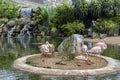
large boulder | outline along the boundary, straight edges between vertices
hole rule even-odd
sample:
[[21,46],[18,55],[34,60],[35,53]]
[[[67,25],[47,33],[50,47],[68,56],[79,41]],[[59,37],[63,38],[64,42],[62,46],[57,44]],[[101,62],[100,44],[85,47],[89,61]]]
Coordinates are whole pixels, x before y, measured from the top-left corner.
[[85,43],[84,42],[84,37],[82,35],[76,34],[71,35],[70,37],[68,37],[65,39],[63,41],[58,47],[58,53],[67,53],[65,52],[70,53],[75,53],[76,55],[76,53],[80,54],[81,52],[81,44]]

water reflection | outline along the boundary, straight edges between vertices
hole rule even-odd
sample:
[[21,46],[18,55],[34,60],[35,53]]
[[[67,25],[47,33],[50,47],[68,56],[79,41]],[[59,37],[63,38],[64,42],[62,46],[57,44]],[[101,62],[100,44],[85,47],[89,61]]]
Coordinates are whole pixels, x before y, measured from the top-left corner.
[[[40,44],[37,43],[43,43],[47,40],[51,43],[52,43],[57,47],[60,43],[63,40],[59,39],[53,39],[47,38],[42,39],[28,38],[1,38],[0,41],[0,80],[102,80],[100,79],[107,80],[120,80],[120,73],[104,74],[105,75],[93,76],[58,76],[42,75],[36,75],[29,73],[27,73],[25,72],[12,69],[11,66],[13,62],[13,61],[19,57],[21,57],[27,55],[35,54],[40,53],[38,48],[36,47]],[[113,45],[115,46],[108,46],[108,49],[104,51],[103,55],[112,57],[120,60],[120,46]],[[88,44],[91,48],[92,43],[88,43]]]

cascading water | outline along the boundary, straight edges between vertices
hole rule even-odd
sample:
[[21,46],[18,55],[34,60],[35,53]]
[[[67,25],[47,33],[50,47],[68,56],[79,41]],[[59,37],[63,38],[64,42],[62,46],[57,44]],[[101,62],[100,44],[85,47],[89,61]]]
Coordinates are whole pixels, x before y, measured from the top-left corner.
[[13,28],[10,29],[12,30],[7,30],[7,35],[8,39],[10,36],[11,38],[14,30],[15,30],[16,26],[15,24]]
[[18,34],[18,38],[24,38],[25,36],[26,33],[30,39],[31,37],[31,35],[29,30],[30,26],[31,25],[25,24],[23,28],[20,30],[20,34]]
[[16,27],[16,25],[13,26],[15,27],[13,27],[9,30],[6,24],[5,23],[2,27],[3,31],[7,32],[7,38],[13,37],[12,36],[12,35]]

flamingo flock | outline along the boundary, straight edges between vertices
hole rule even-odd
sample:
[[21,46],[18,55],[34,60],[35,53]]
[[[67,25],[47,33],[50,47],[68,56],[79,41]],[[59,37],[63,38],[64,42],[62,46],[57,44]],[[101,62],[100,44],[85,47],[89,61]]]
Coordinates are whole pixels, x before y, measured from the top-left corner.
[[101,42],[97,42],[91,49],[86,52],[90,53],[94,53],[96,55],[100,55],[106,48],[107,50],[107,45],[105,41],[99,41]]
[[107,49],[107,45],[105,41],[99,41],[101,42],[97,42],[89,51],[87,45],[83,44],[82,43],[81,49],[83,54],[84,53],[86,55],[82,55],[75,57],[75,58],[79,60],[83,60],[87,62],[88,64],[89,58],[88,60],[88,56],[90,53],[95,55],[99,55],[100,56],[102,52],[106,49]]

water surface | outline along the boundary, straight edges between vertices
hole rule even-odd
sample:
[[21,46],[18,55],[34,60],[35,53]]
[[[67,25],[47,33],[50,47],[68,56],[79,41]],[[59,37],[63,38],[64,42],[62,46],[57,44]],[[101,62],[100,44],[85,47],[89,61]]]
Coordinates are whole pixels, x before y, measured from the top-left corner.
[[[63,40],[59,38],[58,39],[42,38],[43,39],[29,38],[30,39],[26,38],[25,39],[23,38],[18,39],[16,38],[0,38],[0,80],[99,80],[103,79],[104,80],[120,80],[120,73],[115,73],[107,74],[96,76],[59,76],[43,75],[37,75],[21,71],[17,70],[16,70],[11,67],[14,60],[20,57],[33,54],[39,54],[40,52],[37,46],[41,44],[45,43],[46,40],[55,45],[56,48],[60,43]],[[119,60],[120,60],[120,46],[115,46],[116,45],[112,46],[108,46],[108,49],[104,51],[103,55],[115,58]]]

